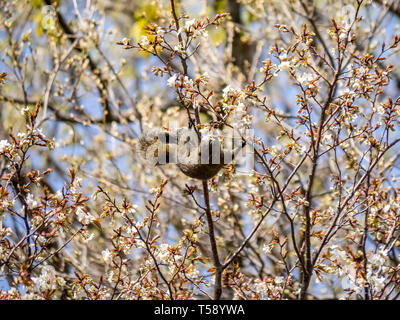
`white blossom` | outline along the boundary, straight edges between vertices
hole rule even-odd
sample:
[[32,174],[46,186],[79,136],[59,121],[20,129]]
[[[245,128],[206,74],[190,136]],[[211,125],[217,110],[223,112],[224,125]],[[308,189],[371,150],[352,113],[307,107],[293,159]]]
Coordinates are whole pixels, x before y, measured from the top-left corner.
[[158,27],[156,32],[158,36],[163,36],[165,34],[165,30],[161,29],[163,28]]
[[223,89],[223,98],[226,100],[229,96],[230,95],[234,95],[236,92],[236,90],[231,87],[229,85],[227,86]]
[[139,44],[143,47],[144,47],[148,45],[149,45],[149,38],[148,40],[147,36],[143,36],[142,35],[141,40]]
[[279,68],[281,70],[288,70],[290,66],[290,65],[289,61],[284,61],[280,63]]
[[29,192],[26,198],[26,202],[28,205],[28,207],[33,208],[37,207],[39,204],[39,202],[35,200],[33,195],[30,193]]
[[109,263],[111,262],[112,258],[112,254],[109,249],[107,249],[102,251],[102,255],[104,262],[108,264]]
[[196,21],[195,19],[190,19],[192,20],[187,20],[185,23],[185,29],[188,31],[190,31],[191,27],[193,27],[193,25],[194,25]]
[[158,250],[157,257],[157,258],[161,263],[165,263],[167,260],[170,254],[168,250],[169,247],[168,244],[164,244],[166,243],[162,244],[161,244]]
[[284,277],[280,276],[276,276],[278,277],[275,277],[275,282],[276,284],[280,284],[284,282]]
[[174,75],[170,77],[167,81],[167,85],[171,87],[174,87],[176,82],[177,76],[177,74],[174,74]]
[[304,73],[297,78],[297,79],[301,84],[306,86],[308,87],[310,81],[314,80],[314,75],[310,73]]
[[5,151],[10,145],[8,141],[6,140],[1,140],[0,143],[0,153]]
[[49,290],[53,290],[57,288],[56,277],[56,273],[54,267],[50,266],[44,266],[41,271],[41,272],[40,276],[31,278],[35,285],[36,290],[41,291]]
[[193,87],[193,80],[187,76],[185,76],[183,80],[183,83],[188,86],[191,87]]
[[27,112],[29,111],[29,106],[24,107],[26,108],[21,109],[20,113],[23,115]]
[[342,42],[343,41],[346,40],[348,36],[347,31],[344,31],[340,33],[339,38]]
[[95,235],[93,234],[95,233],[90,233],[89,236],[85,236],[87,237],[83,239],[84,244],[85,243],[87,243],[92,240],[93,240]]
[[89,213],[85,212],[82,208],[83,207],[79,207],[76,211],[76,214],[78,218],[78,222],[79,221],[83,224],[87,224],[95,220],[94,216],[93,216]]
[[266,245],[265,243],[262,249],[264,253],[269,254],[271,253],[273,247],[269,244],[266,243]]

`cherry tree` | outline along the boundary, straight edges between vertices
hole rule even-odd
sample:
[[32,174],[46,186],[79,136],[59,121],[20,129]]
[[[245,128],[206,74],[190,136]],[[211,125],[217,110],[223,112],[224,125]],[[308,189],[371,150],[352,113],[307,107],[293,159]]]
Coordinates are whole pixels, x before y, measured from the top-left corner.
[[[399,159],[400,71],[395,63],[399,58],[400,6],[397,1],[366,0],[314,1],[241,0],[187,1],[165,0],[141,1],[87,1],[16,0],[1,1],[0,130],[0,299],[339,299],[399,299],[400,231]],[[191,128],[200,141],[204,136],[224,144],[233,132],[239,132],[239,143],[246,166],[236,156],[210,175],[188,174],[188,170],[172,164],[158,165],[140,153],[143,137],[156,130],[171,132],[175,128]],[[163,143],[170,158],[170,140]]]

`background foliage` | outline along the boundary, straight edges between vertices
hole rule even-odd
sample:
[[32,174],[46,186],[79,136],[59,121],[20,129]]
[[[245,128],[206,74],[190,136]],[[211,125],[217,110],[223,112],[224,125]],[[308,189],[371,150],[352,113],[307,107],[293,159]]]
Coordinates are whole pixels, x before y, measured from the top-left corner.
[[[400,104],[399,35],[400,7],[398,1],[260,0],[171,1],[75,0],[2,0],[0,22],[0,123],[0,299],[326,299],[397,299],[400,293],[399,258],[399,126]],[[191,120],[201,135],[225,127],[254,129],[255,137],[243,137],[255,155],[255,169],[248,174],[230,163],[210,181],[202,182],[188,178],[172,165],[153,167],[137,155],[137,138],[150,127],[186,126]]]

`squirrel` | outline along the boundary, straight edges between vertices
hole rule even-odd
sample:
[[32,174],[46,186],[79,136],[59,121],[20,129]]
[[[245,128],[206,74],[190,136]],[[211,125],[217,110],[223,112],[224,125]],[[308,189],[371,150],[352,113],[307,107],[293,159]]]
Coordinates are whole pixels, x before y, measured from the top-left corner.
[[222,144],[217,136],[207,135],[200,136],[193,128],[181,127],[182,128],[161,129],[159,128],[151,129],[141,135],[138,141],[138,150],[144,159],[156,166],[167,164],[176,164],[180,170],[187,176],[195,179],[204,180],[210,179],[218,173],[223,166],[231,162],[240,149],[244,148],[245,142],[232,151],[224,150]]

